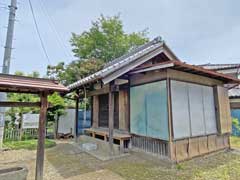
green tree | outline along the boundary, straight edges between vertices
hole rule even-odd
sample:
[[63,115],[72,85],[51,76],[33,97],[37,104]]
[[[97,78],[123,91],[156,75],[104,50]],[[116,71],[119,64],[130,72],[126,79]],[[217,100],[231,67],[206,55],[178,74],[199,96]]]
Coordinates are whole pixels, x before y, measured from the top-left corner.
[[84,60],[72,61],[70,64],[66,65],[65,66],[64,62],[61,62],[55,66],[48,66],[47,76],[52,77],[59,80],[60,81],[65,85],[67,85],[77,81],[78,80],[88,75],[97,71],[102,68],[103,64],[104,63],[100,60],[92,59],[87,59],[89,60]]
[[232,118],[232,123],[235,128],[239,131],[240,131],[240,126],[238,118]]
[[119,57],[127,52],[132,49],[138,46],[143,44],[149,40],[147,37],[147,31],[134,32],[129,34],[123,30],[123,23],[120,18],[120,16],[106,17],[102,15],[96,21],[92,22],[91,28],[87,31],[85,31],[79,35],[75,33],[72,33],[72,37],[70,41],[73,49],[74,56],[79,59],[74,61],[69,64],[60,63],[55,66],[48,66],[47,76],[58,78],[63,84],[67,85],[72,83],[88,75],[93,73],[102,68],[103,64],[115,58]]
[[84,31],[83,33],[79,35],[72,33],[71,43],[73,48],[74,55],[80,59],[86,59],[93,58],[102,60],[105,62],[107,62],[122,55],[127,52],[127,51],[148,41],[148,39],[146,36],[147,32],[143,31],[135,33],[128,34],[124,32],[123,27],[123,23],[121,20],[119,15],[111,17],[104,17],[102,14],[96,22],[92,22],[92,26],[88,31]]
[[[50,103],[50,107],[48,108],[47,119],[48,120],[47,122],[51,122],[51,124],[55,124],[55,128],[54,126],[55,132],[54,131],[55,137],[56,137],[58,130],[58,124],[59,118],[60,116],[65,114],[65,104],[66,104],[64,100],[59,94],[55,92],[50,96],[48,98],[48,102]],[[52,126],[48,123],[49,127]]]

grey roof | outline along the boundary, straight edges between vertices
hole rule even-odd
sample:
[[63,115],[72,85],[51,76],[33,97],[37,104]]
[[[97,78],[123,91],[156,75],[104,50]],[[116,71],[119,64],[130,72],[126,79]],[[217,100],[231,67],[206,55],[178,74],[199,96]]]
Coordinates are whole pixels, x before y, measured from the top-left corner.
[[233,98],[240,97],[240,86],[238,86],[234,88],[229,90],[228,93],[230,98]]
[[[103,69],[99,71],[76,82],[68,86],[68,88],[72,90],[76,88],[95,81],[106,77],[116,72],[117,71],[122,68],[127,68],[128,72],[131,68],[135,68],[135,67],[140,64],[136,64],[129,66],[128,67],[129,63],[132,63],[136,61],[142,57],[155,51],[159,50],[158,54],[159,53],[161,49],[162,51],[164,44],[173,57],[177,59],[176,57],[164,43],[164,41],[160,38],[162,37],[158,37],[153,40],[145,44],[134,49],[128,53],[122,56],[111,61],[105,65]],[[122,70],[122,74],[118,73],[118,77],[124,73],[126,72]],[[143,61],[140,62],[143,63]],[[103,82],[106,83],[106,82],[107,81]]]
[[156,37],[155,39],[147,43],[137,47],[137,48],[130,50],[130,52],[120,57],[110,61],[111,62],[106,63],[104,67],[105,67],[105,68],[117,63],[118,62],[129,57],[130,56],[135,54],[136,53],[140,52],[144,50],[150,46],[153,45],[157,43],[161,43],[163,42],[161,38],[162,37]]
[[215,64],[207,63],[209,64],[198,65],[205,68],[207,69],[216,70],[230,69],[239,68],[240,68],[240,64]]

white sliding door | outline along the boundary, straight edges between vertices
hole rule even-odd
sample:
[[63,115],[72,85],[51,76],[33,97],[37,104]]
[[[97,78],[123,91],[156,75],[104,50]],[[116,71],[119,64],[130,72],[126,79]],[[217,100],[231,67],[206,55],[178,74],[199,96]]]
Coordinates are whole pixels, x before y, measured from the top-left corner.
[[205,86],[204,88],[203,86],[203,96],[204,112],[206,128],[206,133],[209,134],[215,133],[217,132],[216,119],[215,109],[214,96],[213,89],[214,88]]
[[131,119],[130,125],[130,129],[131,133],[143,136],[165,140],[169,140],[168,121],[168,117],[167,94],[167,85],[165,79],[164,81],[160,81],[132,87],[130,89],[130,121]]
[[189,114],[188,95],[188,88],[187,83],[176,81],[171,81],[171,85],[172,105],[172,110],[173,128],[174,138],[180,138],[189,137],[190,135],[190,121]]
[[205,134],[205,128],[204,115],[203,98],[202,91],[202,87],[201,85],[193,84],[188,83],[189,102],[189,106],[191,125],[191,135],[193,136],[197,136]]
[[213,87],[211,87],[189,83],[171,80],[172,112],[173,130],[174,138],[177,139],[188,137],[200,136],[208,134],[213,134],[217,132],[216,120],[214,98]]

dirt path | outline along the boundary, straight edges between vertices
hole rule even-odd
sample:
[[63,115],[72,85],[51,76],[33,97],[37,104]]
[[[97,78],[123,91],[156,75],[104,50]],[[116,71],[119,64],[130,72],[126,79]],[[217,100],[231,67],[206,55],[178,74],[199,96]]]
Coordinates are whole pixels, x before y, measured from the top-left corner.
[[[44,180],[77,180],[81,179],[88,180],[124,180],[120,176],[110,170],[104,169],[98,166],[98,160],[80,151],[75,148],[70,144],[66,143],[59,143],[56,147],[46,150],[46,153],[44,165]],[[28,180],[34,180],[35,176],[35,171],[36,151],[24,150],[14,150],[8,151],[0,152],[0,168],[4,168],[16,166],[25,166],[29,169],[28,176]],[[93,165],[96,163],[96,166]]]

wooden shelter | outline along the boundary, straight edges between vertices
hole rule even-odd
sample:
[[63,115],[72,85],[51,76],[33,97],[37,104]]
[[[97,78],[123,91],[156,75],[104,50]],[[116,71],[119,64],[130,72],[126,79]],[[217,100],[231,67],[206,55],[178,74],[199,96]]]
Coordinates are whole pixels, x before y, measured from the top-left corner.
[[67,88],[60,84],[56,81],[52,80],[39,78],[35,78],[20,76],[12,75],[0,74],[0,92],[4,92],[25,93],[38,94],[40,97],[40,102],[0,102],[0,106],[3,107],[17,107],[24,106],[29,107],[33,106],[40,107],[39,127],[38,132],[38,143],[36,161],[36,174],[35,179],[38,180],[42,180],[43,178],[44,153],[45,128],[46,117],[48,105],[48,102],[47,97],[54,92],[66,93],[68,90]]
[[177,57],[159,37],[148,43],[137,48],[105,65],[103,69],[68,86],[71,91],[76,91],[79,96],[87,89],[87,94],[92,100],[92,128],[86,130],[87,133],[96,138],[100,138],[108,142],[111,149],[113,143],[119,144],[122,149],[134,147],[142,150],[162,157],[166,157],[174,161],[180,161],[211,152],[230,147],[229,139],[231,128],[231,123],[229,101],[227,90],[224,86],[226,84],[240,84],[238,79],[213,71],[205,69],[201,67],[190,65],[180,61]]

